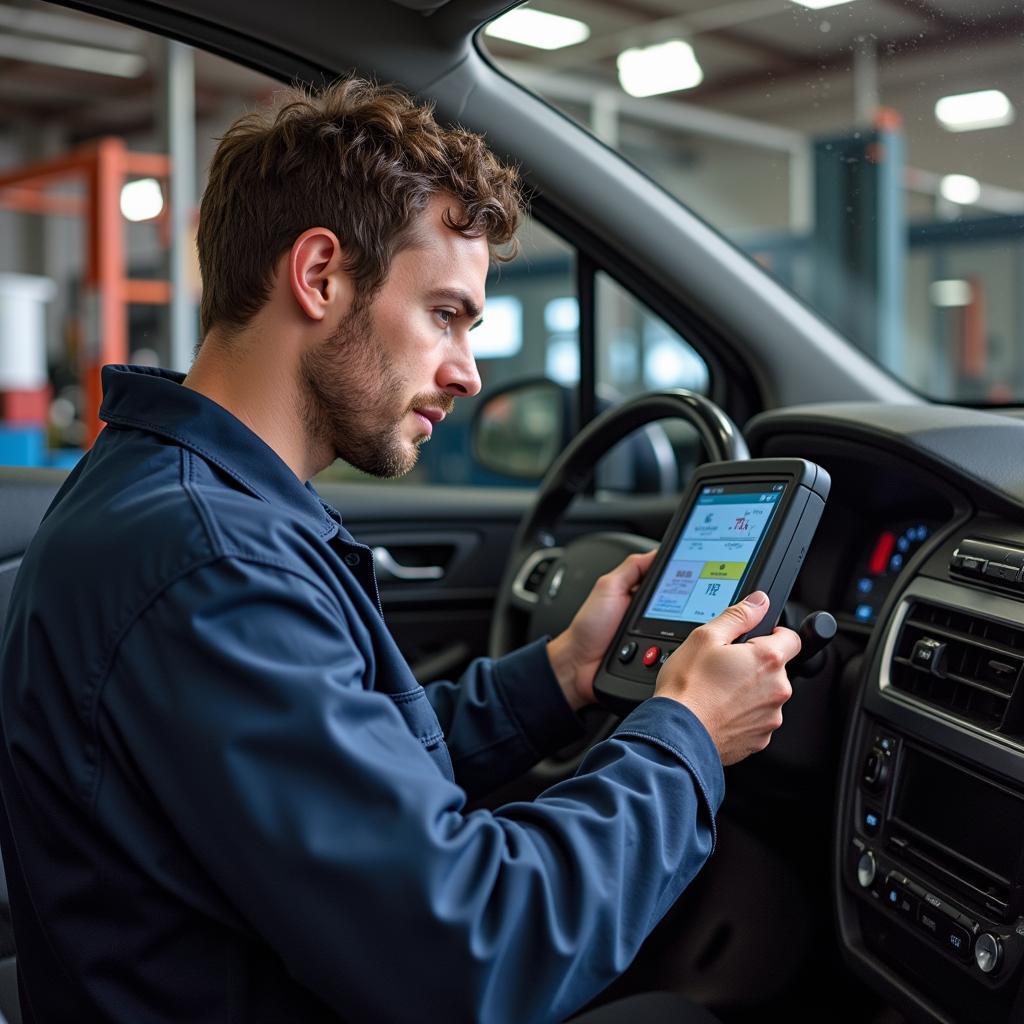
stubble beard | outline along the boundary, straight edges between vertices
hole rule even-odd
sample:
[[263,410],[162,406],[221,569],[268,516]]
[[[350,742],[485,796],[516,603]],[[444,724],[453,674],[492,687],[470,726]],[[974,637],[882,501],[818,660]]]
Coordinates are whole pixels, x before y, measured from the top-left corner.
[[304,412],[307,431],[315,446],[330,450],[334,456],[373,476],[388,479],[407,474],[417,463],[420,445],[429,438],[424,434],[407,443],[400,429],[407,414],[415,407],[432,406],[450,411],[453,400],[448,394],[416,396],[411,403],[403,401],[407,383],[377,337],[369,308],[359,306],[346,315],[333,334],[302,358],[300,371],[305,395]]

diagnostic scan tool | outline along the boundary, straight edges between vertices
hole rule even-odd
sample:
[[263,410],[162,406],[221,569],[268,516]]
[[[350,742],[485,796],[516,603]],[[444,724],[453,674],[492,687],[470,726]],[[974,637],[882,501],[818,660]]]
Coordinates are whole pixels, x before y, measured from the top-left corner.
[[693,630],[755,590],[767,592],[771,606],[759,626],[736,641],[770,633],[777,624],[823,512],[830,487],[829,474],[816,464],[800,459],[755,459],[705,464],[694,473],[687,492],[663,538],[658,555],[641,584],[595,679],[594,690],[600,703],[623,714],[652,695],[659,668]]

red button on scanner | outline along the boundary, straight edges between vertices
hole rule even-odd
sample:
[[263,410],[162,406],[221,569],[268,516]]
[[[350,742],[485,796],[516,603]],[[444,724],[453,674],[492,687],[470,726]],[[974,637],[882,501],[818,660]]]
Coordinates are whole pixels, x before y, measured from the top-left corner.
[[644,653],[642,660],[644,665],[649,667],[655,664],[658,660],[661,654],[661,649],[657,646],[651,645]]

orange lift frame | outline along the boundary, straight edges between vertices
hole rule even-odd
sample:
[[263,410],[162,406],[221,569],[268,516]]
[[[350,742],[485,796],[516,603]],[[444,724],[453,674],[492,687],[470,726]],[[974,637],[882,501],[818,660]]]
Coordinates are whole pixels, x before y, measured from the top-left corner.
[[[100,374],[103,364],[129,361],[128,306],[132,304],[167,304],[172,296],[170,281],[127,278],[124,221],[120,207],[121,188],[129,178],[152,177],[162,181],[166,197],[172,162],[167,155],[129,151],[121,138],[108,136],[57,158],[39,161],[0,174],[0,207],[26,213],[45,215],[75,215],[87,218],[83,282],[94,298],[97,313],[85,327],[80,354],[80,377],[84,395],[82,417],[86,427],[86,447],[91,445],[103,427],[98,415],[102,396]],[[85,198],[48,192],[55,185],[77,180],[85,184]],[[158,219],[165,237],[169,226],[167,203]]]

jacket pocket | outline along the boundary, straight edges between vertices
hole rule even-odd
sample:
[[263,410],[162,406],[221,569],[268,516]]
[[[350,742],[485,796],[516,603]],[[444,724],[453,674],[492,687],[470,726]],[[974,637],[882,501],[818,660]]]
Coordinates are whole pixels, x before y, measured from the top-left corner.
[[409,729],[431,756],[444,776],[454,782],[454,774],[451,760],[440,724],[423,688],[418,686],[413,689],[388,695],[395,704]]

